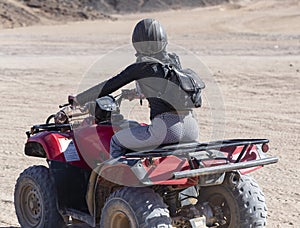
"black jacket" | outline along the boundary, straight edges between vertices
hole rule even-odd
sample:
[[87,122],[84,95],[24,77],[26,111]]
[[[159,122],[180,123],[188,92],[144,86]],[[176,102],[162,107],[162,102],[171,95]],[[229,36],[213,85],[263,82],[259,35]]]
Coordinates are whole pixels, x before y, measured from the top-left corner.
[[[127,84],[133,81],[137,81],[140,87],[142,92],[145,96],[149,103],[150,109],[150,119],[152,119],[157,115],[166,112],[174,111],[176,108],[169,104],[165,101],[159,98],[159,91],[163,91],[165,86],[165,82],[164,78],[166,74],[164,67],[159,62],[151,61],[147,60],[147,57],[143,59],[143,57],[138,57],[137,63],[135,63],[129,66],[119,74],[89,89],[77,95],[76,98],[80,105],[83,105],[87,102],[95,100],[100,97],[108,95],[114,92],[122,87]],[[179,68],[181,67],[178,57],[174,54],[166,54],[162,60],[167,63],[171,63],[175,65]]]

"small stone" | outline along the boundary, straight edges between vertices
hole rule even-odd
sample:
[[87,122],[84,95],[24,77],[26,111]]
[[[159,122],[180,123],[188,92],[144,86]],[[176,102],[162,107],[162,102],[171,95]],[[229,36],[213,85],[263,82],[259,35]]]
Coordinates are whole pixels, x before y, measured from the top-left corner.
[[293,67],[293,64],[291,63],[288,65],[291,67]]

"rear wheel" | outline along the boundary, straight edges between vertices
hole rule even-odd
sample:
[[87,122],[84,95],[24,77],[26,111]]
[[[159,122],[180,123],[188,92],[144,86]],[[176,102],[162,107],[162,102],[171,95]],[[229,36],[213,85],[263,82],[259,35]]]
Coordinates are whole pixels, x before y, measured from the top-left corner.
[[101,215],[100,228],[144,228],[161,227],[161,228],[168,227],[172,228],[171,221],[167,207],[164,203],[161,197],[157,194],[150,188],[133,188],[125,187],[111,194],[108,198],[103,208]]
[[207,187],[203,187],[200,191],[198,208],[202,207],[204,204],[209,206],[213,214],[214,217],[206,220],[211,222],[210,226],[214,225],[211,223],[218,223],[219,227],[226,228],[260,228],[266,226],[267,211],[264,196],[258,185],[254,179],[248,176],[241,176],[238,182],[235,184],[229,174],[222,185]]
[[66,226],[62,217],[59,213],[56,204],[56,198],[54,186],[50,178],[48,168],[41,166],[34,166],[27,168],[24,172],[20,174],[15,187],[14,198],[15,208],[17,216],[19,222],[22,227],[41,228],[51,228],[55,227],[60,228]]

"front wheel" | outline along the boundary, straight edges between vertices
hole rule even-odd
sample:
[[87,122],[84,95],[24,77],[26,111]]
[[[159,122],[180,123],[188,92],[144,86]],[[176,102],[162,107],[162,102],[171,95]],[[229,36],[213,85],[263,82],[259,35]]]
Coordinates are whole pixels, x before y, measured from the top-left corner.
[[101,216],[100,227],[103,228],[152,228],[156,227],[167,228],[171,228],[171,221],[167,207],[164,203],[161,197],[157,194],[150,188],[134,188],[124,187],[111,194],[108,198],[102,210]]
[[245,175],[241,176],[237,183],[234,183],[228,174],[222,185],[201,188],[197,206],[200,209],[204,205],[208,205],[212,211],[213,217],[207,218],[210,222],[209,226],[214,226],[217,222],[218,227],[227,228],[261,228],[266,226],[267,211],[264,196],[258,185],[254,179]]
[[59,213],[56,204],[56,198],[54,185],[50,178],[48,168],[41,166],[33,166],[28,168],[20,175],[18,179],[15,187],[14,198],[15,208],[17,216],[19,222],[22,227],[39,228],[51,228],[55,227],[58,228],[65,227],[64,221],[62,217]]

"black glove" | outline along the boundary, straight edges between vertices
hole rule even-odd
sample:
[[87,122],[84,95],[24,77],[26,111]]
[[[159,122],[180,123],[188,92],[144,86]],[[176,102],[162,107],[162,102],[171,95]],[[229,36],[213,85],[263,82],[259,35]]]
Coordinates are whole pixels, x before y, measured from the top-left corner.
[[68,117],[66,113],[62,110],[58,112],[57,112],[54,117],[55,124],[64,124],[68,123]]
[[68,103],[72,106],[77,106],[80,104],[77,102],[76,95],[69,95],[68,98]]

